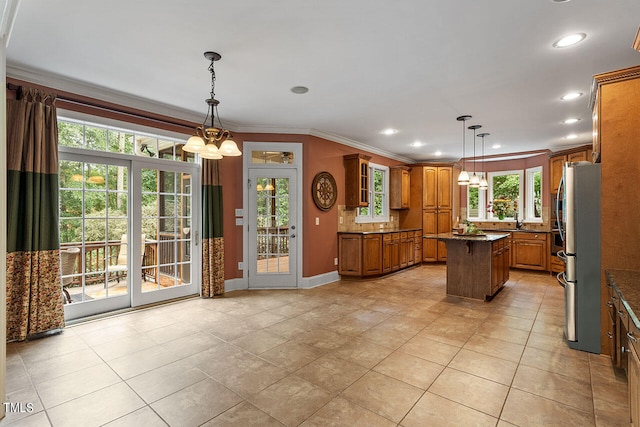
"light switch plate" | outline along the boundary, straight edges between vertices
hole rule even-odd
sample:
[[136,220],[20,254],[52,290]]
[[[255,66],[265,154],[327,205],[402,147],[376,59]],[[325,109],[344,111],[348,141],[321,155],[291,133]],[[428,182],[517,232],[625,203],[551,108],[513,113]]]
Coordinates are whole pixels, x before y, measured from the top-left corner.
[[319,225],[319,217],[315,217],[315,225]]
[[235,222],[236,226],[242,226],[243,224],[243,218],[235,218]]
[[243,209],[235,209],[235,216],[237,217],[241,217],[245,214],[243,214]]

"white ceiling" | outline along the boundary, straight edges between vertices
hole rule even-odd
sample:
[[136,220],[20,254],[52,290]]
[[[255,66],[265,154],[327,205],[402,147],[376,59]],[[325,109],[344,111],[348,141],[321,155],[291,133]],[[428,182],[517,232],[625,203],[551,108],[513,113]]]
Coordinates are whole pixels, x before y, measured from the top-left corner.
[[[480,132],[487,132],[486,155],[544,149],[556,150],[591,142],[591,114],[588,107],[592,75],[640,64],[640,54],[631,47],[640,23],[640,3],[636,0],[573,0],[561,3],[550,0],[463,0],[459,1],[389,0],[208,0],[113,0],[107,1],[23,0],[20,4],[7,51],[7,75],[198,122],[203,121],[211,82],[203,52],[213,50],[223,55],[216,65],[216,95],[223,124],[237,131],[302,132],[364,144],[398,159],[436,160],[435,151],[442,151],[442,160],[462,157],[462,128],[456,117],[465,113],[474,116],[466,125],[481,124]],[[574,31],[588,34],[579,45],[562,49],[552,48],[554,40]],[[560,96],[569,91],[581,91],[585,95],[575,101],[560,101]],[[308,94],[294,95],[289,89],[299,84],[310,88]],[[386,126],[400,130],[395,136],[385,136],[380,133]],[[581,118],[577,124],[565,125],[560,122],[569,117]],[[473,151],[471,130],[467,135],[467,156]],[[563,139],[568,133],[578,133],[578,140]],[[418,148],[409,145],[417,140],[426,144]],[[488,147],[497,143],[503,147],[495,150]]]

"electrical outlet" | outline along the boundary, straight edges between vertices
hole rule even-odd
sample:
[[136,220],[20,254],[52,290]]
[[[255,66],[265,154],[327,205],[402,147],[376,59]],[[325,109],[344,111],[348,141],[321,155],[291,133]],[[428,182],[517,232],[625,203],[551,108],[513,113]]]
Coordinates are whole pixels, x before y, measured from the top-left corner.
[[238,262],[238,270],[244,270],[244,263],[242,262]]
[[319,217],[315,217],[315,225],[319,225]]
[[339,218],[339,224],[343,224],[344,220],[344,219],[341,215]]
[[334,265],[338,265],[338,258],[336,258],[338,257],[334,258]]
[[242,217],[243,215],[243,209],[235,209],[235,216],[238,217]]
[[243,224],[243,218],[235,218],[235,222],[236,226],[242,226]]
[[379,227],[381,229],[383,229],[384,225],[382,224],[380,224]]

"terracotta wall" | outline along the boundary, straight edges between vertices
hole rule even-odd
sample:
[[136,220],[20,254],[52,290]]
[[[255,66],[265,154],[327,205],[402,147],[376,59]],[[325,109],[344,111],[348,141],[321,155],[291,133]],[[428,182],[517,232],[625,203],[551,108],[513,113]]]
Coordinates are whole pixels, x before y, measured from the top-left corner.
[[[542,195],[543,217],[548,219],[550,203],[550,190],[549,186],[550,182],[549,155],[545,153],[521,159],[505,160],[487,161],[484,165],[484,172],[492,172],[518,170],[524,170],[535,167],[542,166]],[[460,206],[466,210],[467,203],[466,192],[466,187],[460,186]],[[473,171],[473,162],[467,161],[466,165],[467,171]],[[476,172],[482,171],[482,166],[479,162],[476,168]],[[543,215],[546,211],[547,215]]]
[[[302,184],[303,234],[303,277],[310,277],[338,270],[333,261],[338,256],[337,237],[339,220],[337,207],[345,205],[344,191],[345,175],[342,157],[347,154],[362,153],[372,156],[371,162],[393,167],[402,163],[381,156],[313,136],[305,135],[245,133],[235,133],[234,138],[242,151],[243,142],[287,142],[303,144],[303,180]],[[242,182],[243,175],[241,158],[237,158],[237,162],[227,162],[226,158],[222,170],[224,206],[225,214],[224,224],[225,230],[225,279],[242,278],[242,271],[237,269],[237,263],[242,260],[242,228],[235,225],[234,209],[242,207],[242,198],[243,186],[233,184]],[[334,176],[338,190],[337,203],[328,211],[322,211],[315,206],[312,198],[311,183],[315,175],[323,171],[329,172]],[[319,225],[315,224],[315,218],[319,218]]]

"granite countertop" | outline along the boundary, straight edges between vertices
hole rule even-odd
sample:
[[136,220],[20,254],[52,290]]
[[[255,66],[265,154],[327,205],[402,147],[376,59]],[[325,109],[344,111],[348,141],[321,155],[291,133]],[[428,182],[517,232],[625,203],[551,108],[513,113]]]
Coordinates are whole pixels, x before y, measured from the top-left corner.
[[503,233],[487,232],[486,234],[472,235],[474,234],[462,235],[458,235],[457,233],[449,232],[450,233],[428,234],[422,236],[426,239],[458,240],[463,241],[494,241],[509,237],[509,234]]
[[339,231],[338,234],[359,234],[363,235],[372,234],[397,233],[402,232],[416,231],[420,231],[423,229],[419,228],[409,228],[405,229],[389,230],[367,231]]
[[605,269],[605,273],[611,284],[615,286],[619,292],[623,303],[629,314],[630,319],[633,321],[636,327],[640,328],[640,321],[637,316],[640,315],[640,271],[611,269]]
[[483,231],[487,232],[518,232],[537,233],[549,233],[549,231],[541,230],[528,229],[524,228],[519,229],[513,228],[515,229],[502,229],[486,230]]

